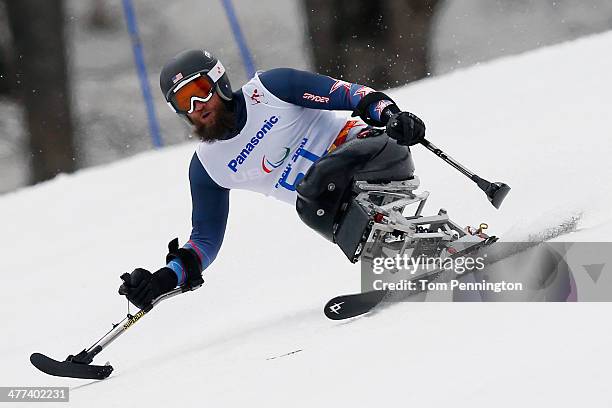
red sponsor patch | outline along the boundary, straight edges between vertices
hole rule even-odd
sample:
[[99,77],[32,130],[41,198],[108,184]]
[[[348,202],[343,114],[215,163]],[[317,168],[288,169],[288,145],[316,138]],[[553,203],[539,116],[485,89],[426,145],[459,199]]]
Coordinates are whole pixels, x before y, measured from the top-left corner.
[[263,97],[263,93],[259,93],[258,89],[254,89],[254,90],[250,96],[251,104],[258,104],[262,102],[261,99]]

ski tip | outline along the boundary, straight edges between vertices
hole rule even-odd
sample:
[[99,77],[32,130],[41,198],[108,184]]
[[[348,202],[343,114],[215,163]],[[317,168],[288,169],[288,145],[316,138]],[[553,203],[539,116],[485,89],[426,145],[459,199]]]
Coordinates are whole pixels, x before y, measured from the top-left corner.
[[326,317],[332,320],[342,320],[362,315],[370,311],[382,301],[388,292],[385,290],[375,290],[373,291],[338,296],[328,301],[324,308],[324,313]]
[[49,358],[40,353],[35,353],[37,352],[30,354],[30,361],[36,368],[37,364],[39,364],[46,359],[48,359]]
[[51,375],[55,375],[50,372],[52,368],[61,365],[61,363],[55,360],[50,358],[43,354],[35,352],[30,355],[30,361],[33,366],[39,370],[43,372]]

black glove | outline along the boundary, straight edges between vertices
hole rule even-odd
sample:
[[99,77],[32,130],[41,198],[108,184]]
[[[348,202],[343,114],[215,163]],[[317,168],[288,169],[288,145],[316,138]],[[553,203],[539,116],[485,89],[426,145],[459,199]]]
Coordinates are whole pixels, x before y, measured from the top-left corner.
[[163,294],[172,290],[177,286],[178,280],[174,271],[168,267],[164,267],[153,274],[147,270],[140,268],[135,269],[131,274],[127,273],[123,274],[121,278],[124,282],[119,289],[119,294],[123,295],[138,308],[143,309],[147,307],[151,304],[152,300]]
[[422,120],[415,115],[409,112],[399,112],[391,116],[386,127],[386,132],[388,136],[396,140],[399,145],[409,146],[417,144],[424,140],[425,134],[425,125]]

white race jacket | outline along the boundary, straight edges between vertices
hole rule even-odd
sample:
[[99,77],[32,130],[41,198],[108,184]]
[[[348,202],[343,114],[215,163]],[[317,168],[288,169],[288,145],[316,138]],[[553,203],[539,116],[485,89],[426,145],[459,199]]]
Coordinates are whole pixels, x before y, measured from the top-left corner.
[[310,109],[282,101],[266,89],[257,75],[241,88],[246,102],[247,116],[246,124],[239,134],[228,140],[222,140],[211,143],[201,142],[197,148],[197,156],[212,179],[220,186],[231,189],[244,189],[269,195],[291,204],[295,204],[297,195],[295,190],[296,186],[312,164],[324,154],[346,123],[350,112],[345,112]]

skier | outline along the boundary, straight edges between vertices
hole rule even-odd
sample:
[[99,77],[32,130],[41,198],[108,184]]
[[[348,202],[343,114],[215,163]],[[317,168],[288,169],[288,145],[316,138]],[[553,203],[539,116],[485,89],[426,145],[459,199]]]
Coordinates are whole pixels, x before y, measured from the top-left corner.
[[[278,68],[258,73],[237,91],[233,92],[225,69],[221,62],[207,51],[189,50],[180,53],[166,63],[160,74],[161,91],[170,108],[189,123],[200,140],[189,166],[189,176],[192,199],[192,231],[189,241],[180,249],[177,238],[170,242],[165,266],[153,273],[140,267],[123,276],[119,292],[140,308],[145,308],[157,297],[179,286],[190,290],[202,284],[202,272],[215,260],[223,239],[228,213],[230,189],[244,189],[259,192],[295,205],[298,185],[312,165],[344,143],[357,139],[392,138],[401,146],[415,145],[425,138],[425,125],[416,115],[400,110],[390,97],[365,86],[321,75],[288,68]],[[386,136],[376,129],[386,126]]]

